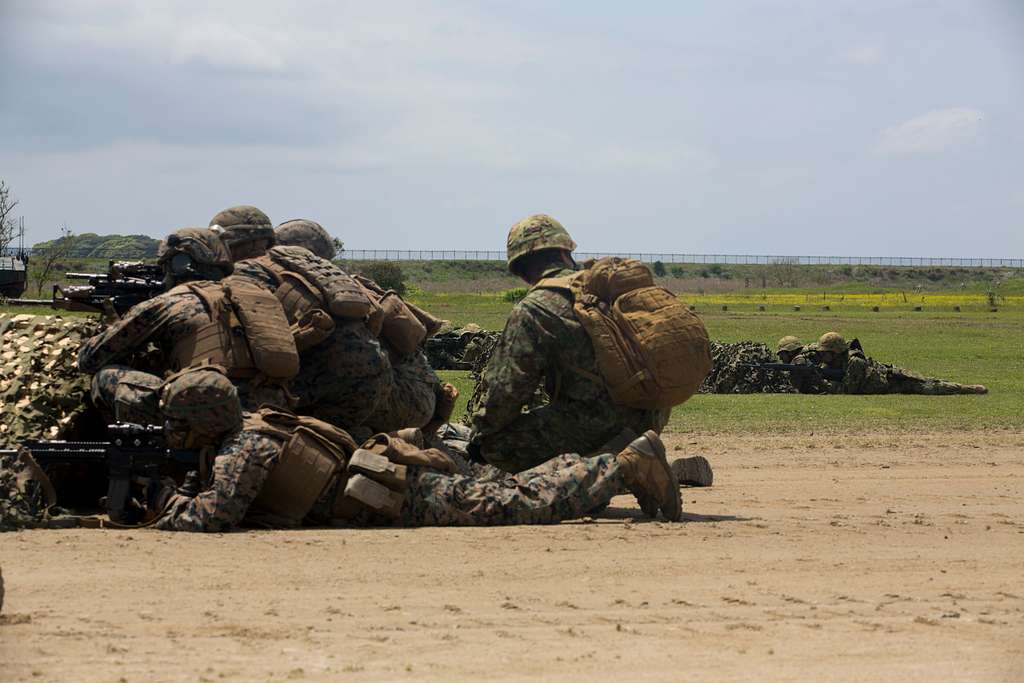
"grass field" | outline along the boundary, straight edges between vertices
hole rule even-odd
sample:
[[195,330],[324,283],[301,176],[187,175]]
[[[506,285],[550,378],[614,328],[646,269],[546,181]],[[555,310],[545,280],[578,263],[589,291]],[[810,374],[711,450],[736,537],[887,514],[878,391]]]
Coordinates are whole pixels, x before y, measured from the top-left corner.
[[[968,296],[943,295],[942,302],[917,313],[907,304],[883,306],[879,312],[870,311],[872,300],[863,295],[844,302],[832,301],[830,311],[804,305],[798,313],[787,303],[768,302],[763,313],[747,301],[718,295],[715,307],[702,302],[702,297],[684,295],[683,300],[694,301],[714,340],[728,342],[748,339],[771,344],[788,333],[809,341],[832,329],[849,338],[859,338],[870,356],[923,374],[964,383],[982,383],[989,387],[990,395],[939,397],[907,396],[699,395],[675,410],[670,425],[673,431],[706,433],[745,432],[813,433],[884,432],[909,429],[940,430],[1021,429],[1024,425],[1024,306],[1011,297],[995,314]],[[473,321],[489,329],[500,329],[512,305],[495,295],[419,294],[415,302],[459,325]],[[444,373],[465,393],[472,388],[463,372]],[[961,305],[963,312],[953,312],[952,306]],[[722,300],[730,310],[721,311]]]
[[[989,387],[990,395],[941,397],[895,396],[699,395],[675,410],[670,425],[673,431],[701,433],[869,433],[911,429],[942,430],[1024,429],[1024,302],[1008,295],[994,314],[978,294],[926,294],[924,304],[894,300],[893,294],[832,294],[828,299],[831,310],[822,310],[820,300],[793,311],[793,299],[813,297],[812,293],[785,291],[757,299],[733,295],[681,295],[701,313],[713,339],[726,342],[748,339],[772,344],[783,335],[794,334],[809,342],[830,329],[861,340],[869,356],[931,376],[966,383],[982,383]],[[414,302],[457,325],[473,322],[489,329],[501,329],[512,305],[497,294],[453,294],[418,292],[410,297]],[[442,372],[445,379],[457,385],[462,395],[455,415],[461,416],[472,387],[465,372]],[[1,312],[43,314],[54,313],[46,308],[8,308]],[[912,305],[923,305],[924,311],[914,313]],[[880,312],[870,311],[873,305],[880,305]],[[952,311],[959,304],[963,312]]]

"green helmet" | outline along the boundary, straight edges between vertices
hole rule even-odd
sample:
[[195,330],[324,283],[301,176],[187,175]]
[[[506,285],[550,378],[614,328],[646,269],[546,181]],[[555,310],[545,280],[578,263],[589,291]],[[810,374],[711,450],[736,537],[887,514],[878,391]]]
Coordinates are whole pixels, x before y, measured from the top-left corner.
[[333,260],[336,256],[336,246],[331,236],[319,223],[306,219],[292,219],[279,225],[276,230],[277,243],[281,245],[290,245],[302,247],[327,260]]
[[169,378],[165,383],[160,394],[160,410],[166,418],[188,423],[190,428],[205,435],[217,435],[235,430],[241,425],[242,411],[236,388],[225,375],[222,367],[211,365],[189,368]]
[[836,332],[830,331],[822,335],[818,341],[818,345],[821,351],[825,351],[835,353],[842,353],[848,351],[848,345],[843,337]]
[[515,262],[528,254],[547,249],[561,249],[571,253],[577,246],[565,228],[555,219],[545,214],[534,214],[513,225],[509,231],[507,241],[507,263],[510,271],[516,272],[514,266]]
[[791,335],[787,335],[778,340],[777,347],[777,352],[796,352],[803,348],[802,342],[796,337]]
[[274,244],[274,231],[271,221],[264,212],[253,206],[242,205],[226,209],[216,214],[210,222],[210,227],[220,234],[235,261],[260,256]]

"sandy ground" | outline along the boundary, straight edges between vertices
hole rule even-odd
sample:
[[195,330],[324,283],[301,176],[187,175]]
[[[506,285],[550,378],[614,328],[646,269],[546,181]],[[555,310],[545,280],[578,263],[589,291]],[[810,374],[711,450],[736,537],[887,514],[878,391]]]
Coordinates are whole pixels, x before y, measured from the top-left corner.
[[712,455],[717,479],[714,488],[685,490],[686,524],[644,522],[626,496],[597,521],[548,527],[396,530],[319,530],[198,536],[144,531],[32,531],[0,535],[0,562],[8,590],[0,623],[0,681],[16,681],[495,680],[532,678],[586,680],[764,679],[1024,681],[1024,432],[941,434],[782,438],[670,436],[670,447]]

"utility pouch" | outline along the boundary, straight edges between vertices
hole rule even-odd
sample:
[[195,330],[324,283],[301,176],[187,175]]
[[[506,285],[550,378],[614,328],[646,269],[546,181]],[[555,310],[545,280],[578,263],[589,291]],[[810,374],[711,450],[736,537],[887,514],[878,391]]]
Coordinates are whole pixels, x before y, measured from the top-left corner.
[[362,474],[394,491],[404,491],[407,487],[406,475],[407,471],[405,466],[391,462],[388,457],[365,449],[360,448],[355,451],[349,459],[348,468],[350,475]]
[[301,352],[318,345],[330,337],[335,329],[335,323],[332,317],[322,310],[318,309],[312,309],[303,314],[301,318],[291,325],[291,331],[294,338],[297,351]]
[[251,516],[257,521],[272,519],[275,525],[298,526],[331,482],[341,465],[341,461],[332,450],[324,445],[321,438],[313,432],[303,427],[297,427],[282,452],[280,459],[272,470],[259,494],[253,503]]
[[399,517],[404,500],[404,495],[394,491],[362,474],[353,474],[347,481],[344,492],[344,497],[357,501],[375,512],[389,519],[395,519]]

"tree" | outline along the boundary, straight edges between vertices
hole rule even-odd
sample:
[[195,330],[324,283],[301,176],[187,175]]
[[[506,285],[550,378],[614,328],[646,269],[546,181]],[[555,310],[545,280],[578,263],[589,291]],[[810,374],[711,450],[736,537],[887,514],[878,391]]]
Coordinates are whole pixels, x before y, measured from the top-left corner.
[[340,260],[343,258],[344,248],[344,242],[340,239],[336,237],[332,237],[332,244],[335,251],[334,256],[334,260]]
[[19,203],[17,199],[12,195],[10,187],[2,180],[0,180],[0,253],[8,248],[15,237],[15,230],[16,226],[13,213]]
[[61,237],[50,242],[44,246],[33,250],[32,262],[35,266],[33,274],[37,289],[37,296],[41,296],[43,288],[57,264],[68,256],[74,248],[76,239],[73,232],[67,225],[62,225],[61,230]]

